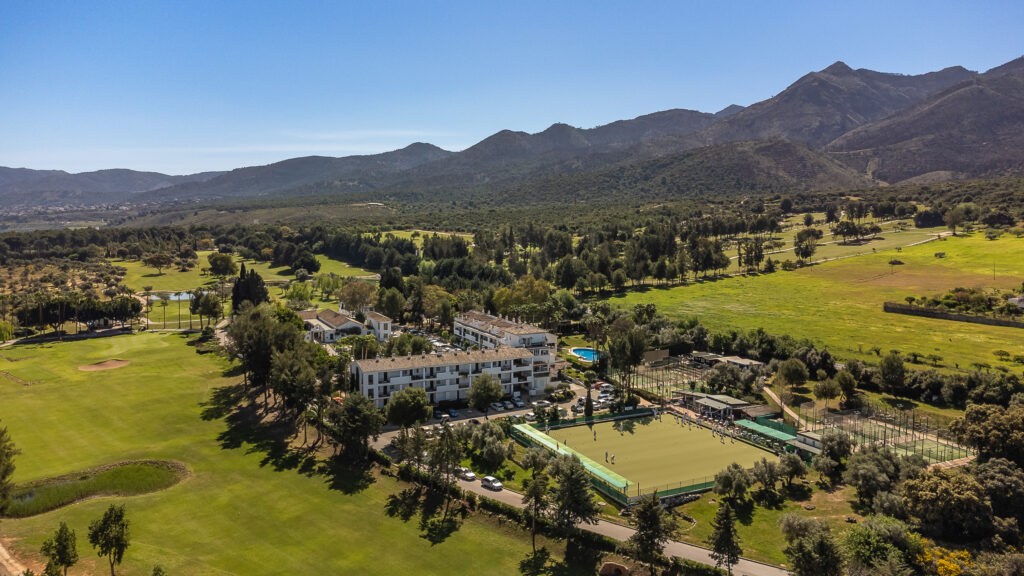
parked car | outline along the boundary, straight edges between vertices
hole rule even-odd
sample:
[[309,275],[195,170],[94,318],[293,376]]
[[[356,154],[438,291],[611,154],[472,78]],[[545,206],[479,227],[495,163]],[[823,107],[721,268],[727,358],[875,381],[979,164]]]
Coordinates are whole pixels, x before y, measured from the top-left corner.
[[433,418],[436,419],[441,419],[444,414],[441,410],[437,409],[434,409],[433,414]]
[[458,412],[454,408],[450,408],[445,412],[452,418],[454,418],[458,416]]
[[506,410],[511,410],[515,408],[515,406],[512,401],[506,400],[502,402],[503,405]]
[[504,409],[504,405],[500,402],[492,402],[490,405],[491,410],[497,411],[501,411]]
[[475,481],[477,477],[472,471],[467,468],[463,467],[457,467],[456,470],[456,475],[467,481]]
[[581,405],[577,404],[576,404],[571,407],[571,411],[574,413],[580,413],[585,411],[585,407]]
[[599,390],[606,393],[611,393],[614,389],[613,385],[612,385],[608,383],[603,383],[599,386]]
[[546,400],[541,400],[533,403],[533,407],[538,408],[546,408],[551,407],[552,403]]
[[525,404],[521,399],[517,398],[512,401],[515,407],[518,408],[524,408]]
[[536,414],[533,412],[529,412],[525,414],[525,417],[527,421],[532,421],[536,420]]
[[486,476],[481,479],[481,486],[495,491],[499,491],[503,489],[502,483],[496,478],[492,476]]

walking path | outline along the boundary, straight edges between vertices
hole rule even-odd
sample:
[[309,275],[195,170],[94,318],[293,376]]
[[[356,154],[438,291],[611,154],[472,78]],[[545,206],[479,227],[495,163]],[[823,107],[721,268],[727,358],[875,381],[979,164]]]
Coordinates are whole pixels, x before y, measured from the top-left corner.
[[17,576],[23,574],[26,569],[26,567],[13,558],[6,549],[2,540],[0,540],[0,576]]
[[801,418],[797,413],[793,411],[790,407],[783,405],[780,399],[770,387],[766,385],[763,389],[764,391],[770,398],[773,401],[784,409],[785,413],[789,415],[797,424],[797,429],[805,429],[808,427],[806,421]]
[[[681,558],[707,565],[714,566],[715,562],[711,555],[710,550],[696,545],[670,540],[666,545],[664,551],[667,556]],[[521,509],[523,495],[507,489],[496,492],[484,488],[477,482],[459,480],[458,483],[461,488]],[[742,559],[733,569],[734,576],[785,576],[790,572],[777,567],[746,559]],[[597,524],[580,525],[582,529],[621,541],[627,541],[636,531],[632,528],[604,520],[598,520]]]

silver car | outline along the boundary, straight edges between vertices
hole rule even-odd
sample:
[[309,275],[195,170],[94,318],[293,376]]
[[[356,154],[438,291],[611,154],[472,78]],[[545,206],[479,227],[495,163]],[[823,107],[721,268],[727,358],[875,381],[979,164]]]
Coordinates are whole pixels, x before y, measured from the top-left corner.
[[492,476],[486,476],[481,479],[481,486],[495,491],[499,491],[503,489],[502,483],[496,478]]

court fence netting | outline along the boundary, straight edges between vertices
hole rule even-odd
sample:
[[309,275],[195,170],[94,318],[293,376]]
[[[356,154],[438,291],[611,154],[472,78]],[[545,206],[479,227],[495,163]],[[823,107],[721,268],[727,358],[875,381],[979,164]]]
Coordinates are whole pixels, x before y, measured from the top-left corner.
[[806,431],[821,433],[834,429],[842,430],[850,436],[855,446],[860,446],[872,444],[888,447],[901,456],[919,455],[931,464],[963,459],[974,455],[973,451],[959,443],[949,430],[935,416],[912,409],[901,409],[874,402],[865,402],[855,410],[847,410],[836,412],[828,411],[810,402],[801,405],[799,414],[806,423]]

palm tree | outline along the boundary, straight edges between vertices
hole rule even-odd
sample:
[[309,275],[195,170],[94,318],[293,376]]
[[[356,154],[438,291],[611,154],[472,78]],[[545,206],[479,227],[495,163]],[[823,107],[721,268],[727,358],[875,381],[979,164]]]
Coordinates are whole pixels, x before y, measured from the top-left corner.
[[[168,306],[168,302],[170,298],[169,294],[165,293],[160,293],[159,298],[161,302],[161,306],[163,310],[163,328],[166,328],[166,307]],[[179,313],[180,311],[180,301],[179,303]]]

